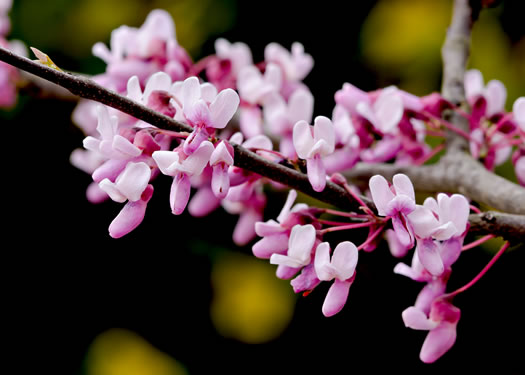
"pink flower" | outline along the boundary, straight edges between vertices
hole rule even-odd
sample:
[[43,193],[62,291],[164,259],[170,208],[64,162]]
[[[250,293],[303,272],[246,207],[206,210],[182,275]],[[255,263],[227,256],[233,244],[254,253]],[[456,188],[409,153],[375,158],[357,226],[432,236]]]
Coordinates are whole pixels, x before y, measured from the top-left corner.
[[363,102],[369,105],[371,100],[366,92],[349,83],[344,83],[342,89],[338,90],[335,95],[335,102],[339,105],[343,106],[350,114],[355,114],[357,105],[359,102]]
[[114,182],[107,178],[103,179],[99,184],[100,188],[106,192],[113,201],[124,203],[126,200],[134,202],[139,200],[147,186],[151,177],[151,169],[146,163],[142,162],[136,163],[130,161],[119,175]]
[[313,129],[307,122],[302,120],[296,123],[293,130],[293,143],[299,158],[306,159],[308,177],[313,189],[318,192],[323,190],[326,184],[326,175],[325,168],[323,164],[322,157],[326,156],[334,152],[335,146],[335,134],[333,125],[330,119],[323,116],[315,117]]
[[358,259],[358,251],[356,247],[352,242],[344,241],[337,245],[330,260],[330,247],[328,243],[324,242],[318,245],[316,251],[314,264],[316,273],[319,280],[324,281],[330,281],[335,279],[328,292],[321,310],[326,317],[332,316],[339,312],[344,306],[348,297],[349,289],[355,277],[355,270]]
[[365,118],[378,130],[383,134],[396,132],[397,126],[401,120],[404,112],[403,100],[397,88],[391,86],[382,90],[377,98],[372,104],[366,101],[361,101],[356,104],[356,110],[361,116]]
[[131,77],[128,81],[127,88],[127,97],[166,115],[172,117],[175,115],[176,109],[170,101],[171,99],[169,93],[172,83],[171,78],[166,72],[158,72],[154,74],[147,80],[144,92],[142,91],[138,77],[136,76]]
[[[417,239],[417,245],[416,250],[423,265],[432,275],[438,276],[442,274],[445,269],[445,261],[450,264],[451,260],[455,261],[459,255],[458,248],[460,248],[466,231],[470,209],[468,201],[464,196],[457,194],[450,196],[440,193],[437,200],[429,197],[424,202],[423,206],[417,206],[415,210],[406,216],[409,220]],[[439,249],[446,245],[445,251]]]
[[402,316],[405,326],[417,330],[428,330],[429,332],[423,344],[420,354],[420,358],[424,363],[433,363],[449,350],[454,345],[456,338],[456,330],[457,324],[460,318],[460,310],[449,302],[441,299],[436,299],[432,304],[429,316],[419,309],[415,307],[410,307],[403,311]]
[[490,80],[485,87],[482,74],[479,70],[473,69],[465,72],[465,90],[467,99],[472,106],[481,96],[486,102],[485,116],[490,117],[496,113],[503,112],[507,95],[506,87],[498,80]]
[[210,165],[213,169],[211,184],[212,190],[216,197],[221,199],[227,196],[230,186],[230,181],[228,173],[228,168],[234,164],[234,152],[232,147],[227,141],[221,141],[215,148],[210,157]]
[[271,63],[266,65],[264,76],[256,66],[252,65],[243,67],[239,72],[237,79],[237,86],[239,93],[241,99],[246,102],[252,105],[260,104],[264,104],[265,100],[273,93],[277,93],[281,88],[283,79],[281,69],[276,65]]
[[179,215],[184,211],[189,199],[191,187],[190,177],[194,175],[200,175],[206,166],[214,149],[213,145],[208,141],[203,141],[199,146],[192,154],[188,155],[184,152],[182,146],[177,147],[174,151],[155,151],[152,156],[160,170],[164,175],[174,176],[170,194],[170,204],[173,214]]
[[142,152],[142,150],[133,144],[130,140],[119,134],[118,116],[110,115],[107,107],[103,105],[99,105],[97,109],[98,124],[96,128],[101,137],[101,140],[92,136],[88,136],[84,139],[83,144],[86,149],[91,151],[98,152],[108,159],[119,159],[124,160],[133,158],[139,156]]
[[291,229],[301,223],[301,216],[295,214],[308,208],[307,204],[301,203],[292,205],[297,197],[297,191],[290,189],[286,202],[276,220],[271,219],[265,222],[257,222],[255,225],[255,231],[262,239],[255,243],[252,248],[253,253],[257,258],[269,259],[275,253],[284,254],[288,248],[288,245]]
[[237,110],[239,105],[239,96],[234,90],[230,89],[223,90],[217,94],[217,90],[210,84],[205,84],[201,85],[197,77],[190,77],[185,80],[181,86],[177,86],[172,89],[176,95],[180,94],[179,98],[182,104],[182,112],[187,123],[195,129],[190,136],[184,142],[184,151],[187,155],[193,153],[199,146],[204,141],[214,132],[214,129],[223,129],[231,119]]
[[218,38],[215,42],[215,49],[217,57],[223,60],[227,60],[230,62],[233,75],[235,77],[237,76],[241,69],[247,66],[253,65],[253,61],[252,54],[250,48],[246,44],[241,42],[231,43],[227,40],[223,38]]
[[[389,186],[385,178],[379,175],[375,175],[370,179],[369,184],[370,191],[378,212],[379,216],[390,216],[392,219],[392,225],[399,242],[399,245],[403,247],[405,251],[413,246],[413,238],[410,229],[406,223],[406,216],[416,209],[415,194],[413,186],[409,178],[403,174],[397,174],[393,176],[393,185]],[[397,250],[402,253],[404,251]]]
[[289,81],[300,81],[304,79],[312,69],[314,62],[312,56],[304,52],[304,46],[300,43],[296,42],[292,44],[291,52],[286,49],[282,46],[276,43],[271,43],[267,45],[264,52],[265,60],[267,62],[276,64],[283,70],[285,79]]

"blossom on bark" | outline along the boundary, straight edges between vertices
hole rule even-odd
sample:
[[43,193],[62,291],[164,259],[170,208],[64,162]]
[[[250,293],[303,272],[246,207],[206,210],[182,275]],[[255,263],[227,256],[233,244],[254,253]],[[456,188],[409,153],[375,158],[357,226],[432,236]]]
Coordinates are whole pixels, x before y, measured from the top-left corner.
[[315,227],[311,224],[304,225],[295,225],[291,231],[288,244],[288,249],[286,255],[275,253],[271,255],[270,260],[271,264],[283,265],[292,268],[298,269],[308,265],[311,261],[312,252],[316,237],[316,232]]
[[393,184],[391,187],[383,176],[376,175],[371,178],[369,182],[369,188],[379,216],[384,216],[391,217],[393,229],[397,237],[398,242],[396,243],[400,248],[395,252],[401,255],[406,253],[407,250],[413,246],[414,240],[410,227],[407,223],[407,216],[416,209],[415,194],[413,186],[409,178],[403,174],[397,174],[393,176]]
[[466,233],[469,213],[470,210],[469,203],[463,195],[455,194],[449,196],[440,192],[437,197],[437,201],[431,197],[427,198],[422,206],[418,205],[414,211],[410,213],[407,217],[414,231],[417,241],[416,249],[419,259],[425,268],[433,275],[438,276],[442,274],[447,267],[454,263],[460,253],[464,237]]
[[315,117],[313,128],[306,121],[302,120],[296,123],[293,130],[293,143],[296,151],[299,158],[306,160],[308,178],[314,190],[319,192],[325,189],[326,181],[326,173],[322,158],[334,152],[335,146],[335,134],[333,124],[329,118],[322,116]]

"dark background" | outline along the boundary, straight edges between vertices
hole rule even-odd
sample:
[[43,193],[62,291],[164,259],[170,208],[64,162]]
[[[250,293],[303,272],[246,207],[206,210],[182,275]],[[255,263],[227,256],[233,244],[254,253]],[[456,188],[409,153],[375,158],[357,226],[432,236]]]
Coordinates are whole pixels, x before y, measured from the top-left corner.
[[[125,328],[137,333],[157,348],[177,358],[191,374],[227,373],[231,374],[340,372],[345,373],[411,373],[467,370],[471,373],[523,373],[522,270],[525,263],[523,248],[506,253],[476,286],[454,299],[462,312],[456,345],[434,365],[423,365],[417,357],[426,333],[405,329],[400,316],[402,310],[413,304],[421,285],[391,272],[398,260],[392,258],[385,247],[359,257],[358,274],[345,309],[335,317],[325,319],[320,311],[326,288],[298,300],[292,322],[279,338],[263,344],[247,344],[220,336],[210,320],[209,306],[213,293],[210,278],[213,258],[205,252],[195,250],[195,242],[224,247],[236,252],[250,254],[250,246],[238,248],[230,240],[236,218],[219,211],[205,218],[195,220],[186,213],[178,217],[171,215],[168,204],[170,180],[159,179],[145,219],[139,228],[122,239],[112,240],[106,232],[109,224],[121,206],[111,202],[93,206],[85,200],[84,192],[91,178],[68,163],[70,152],[81,145],[83,135],[69,120],[74,103],[48,99],[35,100],[22,96],[15,112],[3,114],[5,162],[9,167],[2,180],[6,222],[2,264],[4,308],[8,313],[3,329],[14,335],[6,340],[8,347],[21,356],[16,373],[27,373],[26,366],[35,364],[43,373],[84,374],[86,350],[97,335],[113,327]],[[343,82],[350,82],[367,90],[377,88],[377,75],[359,59],[360,42],[356,36],[374,2],[361,2],[348,10],[339,3],[265,1],[259,4],[238,1],[234,26],[220,35],[232,41],[244,41],[251,47],[256,61],[260,60],[265,45],[274,40],[287,47],[300,40],[315,60],[315,68],[306,81],[316,98],[315,114],[330,114],[333,107],[333,95]],[[464,253],[455,265],[448,289],[453,290],[471,280],[491,258],[491,254],[478,248]],[[266,210],[267,219],[277,215],[283,200],[277,198]],[[60,65],[78,69],[73,58],[58,54],[55,60]],[[212,52],[213,42],[212,38],[203,44],[202,56]],[[508,34],[516,38],[523,36],[523,31],[509,26]],[[510,23],[517,17],[507,10],[501,16]]]

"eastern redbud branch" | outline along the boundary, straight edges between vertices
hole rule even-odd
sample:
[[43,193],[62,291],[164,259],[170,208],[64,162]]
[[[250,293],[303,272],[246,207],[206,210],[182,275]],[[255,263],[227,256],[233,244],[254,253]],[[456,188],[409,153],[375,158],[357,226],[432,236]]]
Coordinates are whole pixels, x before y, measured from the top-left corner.
[[[190,132],[194,130],[189,126],[157,112],[115,92],[107,89],[87,78],[56,70],[47,66],[15,54],[10,51],[0,47],[0,60],[47,80],[67,89],[80,97],[93,100],[105,104],[151,124],[160,129],[177,132]],[[358,210],[359,206],[344,188],[327,180],[326,188],[321,192],[314,191],[306,175],[300,172],[266,159],[234,143],[235,165],[295,189],[321,201],[343,209]],[[480,197],[473,196],[468,188],[469,184],[462,186],[453,181],[457,173],[446,174],[446,170],[436,174],[436,166],[403,167],[386,164],[369,164],[363,172],[363,165],[358,165],[350,173],[350,177],[379,174],[390,178],[396,173],[405,173],[413,180],[416,189],[426,191],[447,191],[451,192],[460,190],[475,200]],[[494,214],[489,221],[487,215],[471,216],[471,231],[482,233],[492,233],[512,238],[523,235],[525,219],[509,218],[503,214]],[[492,185],[497,185],[507,193],[496,196],[494,202],[503,201],[510,197],[509,213],[513,209],[525,205],[525,190],[500,177],[499,181]],[[368,199],[361,197],[367,206],[375,210],[373,203]],[[510,184],[518,193],[509,194],[506,187]],[[490,194],[495,190],[488,186],[485,193]],[[483,184],[476,183],[482,190]],[[469,181],[468,174],[463,181]],[[521,207],[521,212],[525,212],[525,208]],[[486,170],[486,174],[494,175]],[[499,208],[496,204],[492,207]]]

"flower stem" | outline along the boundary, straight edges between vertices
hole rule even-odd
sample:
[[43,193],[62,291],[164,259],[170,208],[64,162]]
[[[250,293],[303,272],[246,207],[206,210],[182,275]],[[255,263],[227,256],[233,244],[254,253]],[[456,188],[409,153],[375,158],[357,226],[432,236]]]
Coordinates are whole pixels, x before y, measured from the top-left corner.
[[464,292],[476,283],[493,265],[501,256],[510,245],[510,244],[507,240],[485,267],[481,270],[479,274],[475,277],[468,283],[462,287],[453,292],[444,295],[440,298],[448,299],[452,298],[458,294]]
[[463,251],[468,250],[477,246],[485,242],[490,239],[494,238],[495,236],[492,234],[490,234],[468,244],[463,246],[461,250]]
[[354,229],[371,226],[377,224],[374,222],[365,222],[363,223],[355,223],[343,225],[332,227],[326,228],[318,231],[319,234],[325,234],[331,232],[343,230],[347,230]]
[[382,225],[377,229],[370,235],[368,237],[361,245],[356,248],[359,250],[360,250],[367,246],[370,242],[371,242],[381,233],[385,226],[383,225]]

